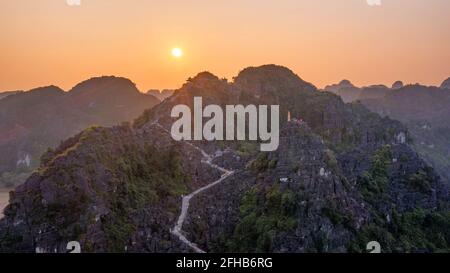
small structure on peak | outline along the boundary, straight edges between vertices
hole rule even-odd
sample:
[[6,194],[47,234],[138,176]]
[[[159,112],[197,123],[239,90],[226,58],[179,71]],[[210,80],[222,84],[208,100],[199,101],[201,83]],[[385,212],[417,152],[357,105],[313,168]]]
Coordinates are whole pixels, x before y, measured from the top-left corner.
[[304,123],[303,119],[298,119],[294,117],[294,119],[292,116],[290,111],[288,111],[287,121],[290,122],[294,122],[298,124],[300,124]]

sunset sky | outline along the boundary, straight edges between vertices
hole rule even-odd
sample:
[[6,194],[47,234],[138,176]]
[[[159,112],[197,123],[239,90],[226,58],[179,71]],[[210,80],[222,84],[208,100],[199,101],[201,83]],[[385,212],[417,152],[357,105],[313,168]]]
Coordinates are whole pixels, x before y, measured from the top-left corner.
[[[287,66],[304,79],[320,87],[347,78],[357,85],[376,84],[380,83],[389,85],[397,79],[411,84],[418,82],[429,85],[437,85],[450,76],[450,0],[382,0],[382,6],[369,6],[365,0],[81,0],[81,6],[69,6],[65,0],[0,0],[0,91],[24,89],[53,84],[67,90],[77,83],[93,76],[114,75],[127,77],[134,81],[142,91],[152,88],[178,88],[190,76],[208,70],[221,77],[232,78],[244,67],[272,63]],[[182,57],[176,58],[171,53],[176,46],[183,51]]]

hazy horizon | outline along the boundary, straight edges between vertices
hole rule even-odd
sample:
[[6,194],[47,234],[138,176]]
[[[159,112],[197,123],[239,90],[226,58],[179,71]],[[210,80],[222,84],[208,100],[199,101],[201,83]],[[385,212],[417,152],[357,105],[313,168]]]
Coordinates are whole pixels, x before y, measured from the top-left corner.
[[[381,6],[369,6],[365,0],[350,0],[342,1],[328,0],[302,1],[286,0],[281,3],[267,0],[225,1],[176,0],[168,1],[81,0],[81,6],[68,6],[65,0],[48,0],[44,1],[22,0],[12,1],[0,0],[0,30],[3,34],[0,46],[0,91],[23,90],[49,85],[56,85],[67,90],[82,80],[103,75],[115,75],[131,79],[142,92],[151,89],[178,89],[188,78],[202,71],[209,71],[218,76],[230,79],[245,67],[274,63],[288,67],[305,80],[320,88],[347,79],[358,86],[377,84],[390,85],[397,80],[412,84],[416,83],[439,86],[450,74],[450,18],[447,14],[450,9],[450,0],[383,0]],[[170,52],[175,47],[182,48],[184,55],[175,59]]]
[[[136,86],[141,93],[146,93],[153,90],[157,90],[161,92],[165,90],[177,90],[182,87],[183,83],[182,82],[179,86],[166,88],[154,88],[150,87],[145,89],[139,88],[138,84],[131,78],[126,77],[118,75],[94,75],[87,78],[77,81],[71,86],[64,88],[52,83],[45,84],[40,86],[35,86],[31,88],[27,89],[18,89],[0,90],[0,93],[5,92],[25,91],[25,92],[42,87],[55,86],[60,88],[67,93],[69,91],[78,84],[84,81],[88,80],[92,78],[107,77],[120,77],[128,79],[132,81]],[[319,86],[314,83],[309,81],[294,71],[292,71],[296,74],[303,80],[312,84],[318,88],[318,89],[323,90],[326,86],[340,83],[343,80],[348,80],[357,87],[361,88],[368,87],[376,85],[384,85],[390,87],[395,82],[389,83],[370,83],[366,85],[359,85],[354,82],[350,79],[344,78],[335,82],[331,82],[322,86]],[[398,80],[402,81],[404,85],[412,85],[419,84],[425,86],[430,86],[439,87],[442,83],[442,82],[450,77],[448,77],[437,83],[429,85],[419,82],[404,82],[400,79]],[[218,75],[210,71],[204,70],[206,71],[201,71],[188,77],[184,82],[188,82],[187,81],[189,77],[191,78],[202,72],[210,72],[219,78],[225,78],[220,75]],[[239,74],[237,72],[233,77],[227,78],[228,82],[233,82],[233,78]],[[268,65],[273,65],[284,66],[279,64],[262,64],[259,66]],[[260,67],[258,66],[250,66],[253,67]],[[247,68],[247,66],[242,69]]]

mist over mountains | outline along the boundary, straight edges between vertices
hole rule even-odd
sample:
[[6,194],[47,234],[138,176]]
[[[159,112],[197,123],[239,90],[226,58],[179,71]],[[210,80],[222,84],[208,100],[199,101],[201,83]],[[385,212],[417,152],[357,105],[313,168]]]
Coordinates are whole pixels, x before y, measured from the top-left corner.
[[118,123],[131,120],[139,115],[142,111],[159,103],[158,99],[152,96],[143,94],[138,91],[134,83],[125,78],[111,77],[99,77],[90,79],[79,84],[67,92],[55,86],[42,87],[25,92],[1,93],[0,106],[0,185],[9,187],[23,181],[30,172],[39,165],[40,156],[49,148],[54,148],[63,140],[75,134],[92,125],[98,125],[111,126]]
[[418,84],[410,85],[404,85],[400,82],[395,82],[391,89],[384,86],[359,88],[354,86],[348,81],[342,81],[340,84],[328,86],[324,89],[340,95],[344,101],[349,102],[359,101],[370,110],[383,116],[387,116],[393,119],[399,120],[407,126],[413,140],[413,146],[442,176],[445,180],[450,181],[450,99],[449,78],[443,82],[441,87],[425,86]]
[[[348,80],[342,80],[340,83],[326,86],[323,90],[334,93],[340,96],[346,103],[364,99],[376,98],[383,97],[391,89],[384,85],[373,85],[366,87],[359,88],[355,86]],[[403,84],[401,81],[398,81],[393,84],[392,89],[402,88]]]
[[[430,252],[450,250],[450,223],[448,185],[415,150],[413,137],[407,127],[399,121],[371,112],[361,103],[344,103],[340,97],[329,92],[322,92],[284,67],[271,65],[243,69],[232,83],[204,71],[191,78],[171,96],[152,108],[148,109],[132,122],[110,127],[91,127],[69,138],[43,155],[41,165],[26,181],[12,192],[10,202],[0,223],[0,252],[33,252],[37,248],[43,252],[65,252],[67,241],[78,240],[84,252],[191,252],[195,250],[171,232],[180,214],[182,197],[219,180],[219,182],[192,197],[181,234],[206,252],[364,252],[367,242],[375,240],[383,244],[383,252]],[[260,152],[256,141],[174,141],[169,132],[174,119],[169,116],[172,107],[179,104],[192,105],[194,96],[202,96],[204,105],[215,104],[222,106],[230,104],[280,105],[280,146],[277,151],[266,153]],[[82,96],[88,89],[82,83],[72,96]],[[47,91],[54,99],[64,96],[54,87]],[[222,180],[221,168],[234,171]],[[88,100],[81,99],[83,108],[89,112]],[[376,86],[371,89],[377,90],[385,87]]]

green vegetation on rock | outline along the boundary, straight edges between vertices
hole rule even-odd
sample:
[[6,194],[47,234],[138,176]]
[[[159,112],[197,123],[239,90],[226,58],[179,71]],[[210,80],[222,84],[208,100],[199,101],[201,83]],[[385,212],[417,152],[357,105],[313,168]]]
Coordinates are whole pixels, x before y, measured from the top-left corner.
[[349,246],[349,251],[354,252],[364,252],[367,243],[371,241],[377,241],[381,244],[383,252],[446,252],[450,251],[450,212],[440,212],[428,211],[421,209],[416,209],[410,212],[407,212],[401,215],[394,211],[390,222],[383,220],[365,225],[361,230],[356,233],[356,237]]
[[[151,146],[145,147],[145,154],[144,158],[137,157],[137,152],[133,157],[132,149],[128,149],[128,156],[119,158],[116,160],[118,175],[115,185],[116,189],[115,197],[110,199],[111,209],[111,213],[103,220],[103,225],[108,244],[109,251],[117,252],[124,251],[122,247],[127,244],[129,239],[135,231],[136,226],[131,218],[135,212],[147,206],[152,205],[158,202],[162,202],[169,197],[179,196],[187,192],[187,176],[185,176],[181,163],[180,154],[174,148],[167,151],[161,151]],[[166,210],[173,211],[177,209],[166,207]]]
[[234,252],[266,252],[271,251],[273,239],[280,233],[284,231],[288,231],[294,229],[298,221],[295,216],[297,207],[295,201],[295,193],[289,190],[282,191],[279,184],[274,184],[265,190],[259,190],[253,188],[247,192],[241,200],[241,204],[239,208],[240,212],[240,218],[239,222],[235,228],[234,233],[227,242],[228,250]]
[[386,197],[386,191],[388,186],[389,180],[389,169],[391,165],[392,161],[392,153],[390,145],[385,145],[376,151],[372,159],[372,166],[370,170],[364,173],[361,179],[360,183],[361,192],[364,198],[370,203],[378,201],[381,199]]

